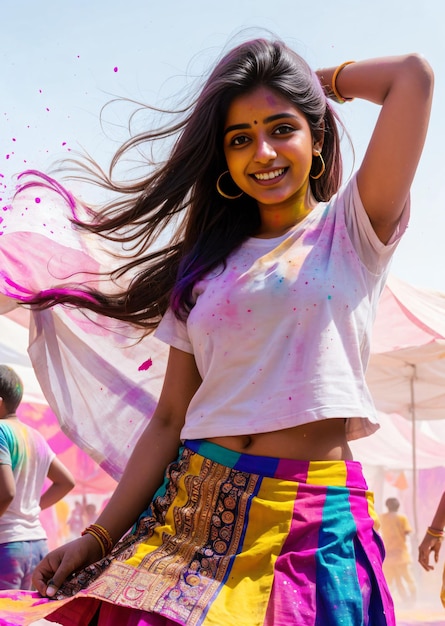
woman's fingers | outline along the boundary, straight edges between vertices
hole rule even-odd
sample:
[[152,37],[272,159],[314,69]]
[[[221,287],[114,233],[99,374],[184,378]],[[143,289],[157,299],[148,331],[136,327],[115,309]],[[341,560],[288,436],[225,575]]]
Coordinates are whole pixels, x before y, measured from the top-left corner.
[[88,565],[98,559],[101,553],[99,543],[92,537],[84,536],[56,549],[48,554],[39,564],[34,571],[33,576],[33,584],[38,592],[43,596],[53,597],[66,579],[75,572]]
[[50,553],[38,564],[33,573],[32,582],[37,591],[43,596],[47,595],[48,582],[53,578],[53,576],[58,569],[62,558],[59,554],[59,550],[57,550]]

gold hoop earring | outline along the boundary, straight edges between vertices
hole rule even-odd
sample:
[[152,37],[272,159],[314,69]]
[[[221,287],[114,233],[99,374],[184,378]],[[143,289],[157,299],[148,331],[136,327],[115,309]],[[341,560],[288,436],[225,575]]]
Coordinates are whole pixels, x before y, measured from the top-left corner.
[[221,179],[224,175],[229,174],[229,170],[227,170],[220,174],[216,182],[216,188],[219,194],[223,197],[227,199],[232,200],[239,198],[243,195],[243,191],[237,195],[232,196],[227,194],[221,189],[220,184]]
[[311,178],[315,180],[319,179],[325,172],[326,168],[324,160],[320,151],[314,151],[316,152],[315,156],[320,158],[321,162],[321,168],[320,172],[316,175],[310,175]]

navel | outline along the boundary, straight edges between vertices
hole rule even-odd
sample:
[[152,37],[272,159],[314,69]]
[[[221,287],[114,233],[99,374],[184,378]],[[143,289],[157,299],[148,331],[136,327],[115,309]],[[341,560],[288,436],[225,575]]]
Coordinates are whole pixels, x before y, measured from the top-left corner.
[[252,437],[249,435],[245,435],[241,436],[241,448],[244,450],[248,449],[252,444]]

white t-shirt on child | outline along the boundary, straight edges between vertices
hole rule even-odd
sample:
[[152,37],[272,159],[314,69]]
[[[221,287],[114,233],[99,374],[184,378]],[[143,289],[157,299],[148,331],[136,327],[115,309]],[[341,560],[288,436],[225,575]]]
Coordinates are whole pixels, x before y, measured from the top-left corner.
[[10,465],[14,476],[16,494],[8,508],[0,518],[0,543],[5,543],[46,539],[47,535],[40,521],[40,500],[42,489],[55,454],[41,434],[36,430],[26,425],[15,418],[5,418],[0,420],[0,464]]

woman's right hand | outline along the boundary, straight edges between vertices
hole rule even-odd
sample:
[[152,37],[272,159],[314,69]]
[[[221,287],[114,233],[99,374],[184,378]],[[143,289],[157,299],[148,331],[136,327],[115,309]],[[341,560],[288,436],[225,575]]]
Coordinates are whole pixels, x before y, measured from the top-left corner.
[[85,534],[77,539],[57,548],[46,555],[36,568],[33,574],[32,581],[35,588],[42,596],[53,597],[65,580],[75,572],[99,560],[102,556],[101,548],[97,540],[91,534]]
[[427,571],[433,570],[434,566],[430,564],[430,554],[433,553],[434,557],[434,562],[437,563],[439,559],[439,553],[441,548],[442,542],[442,538],[432,536],[427,532],[424,537],[424,538],[419,546],[419,555],[418,560],[421,566]]

